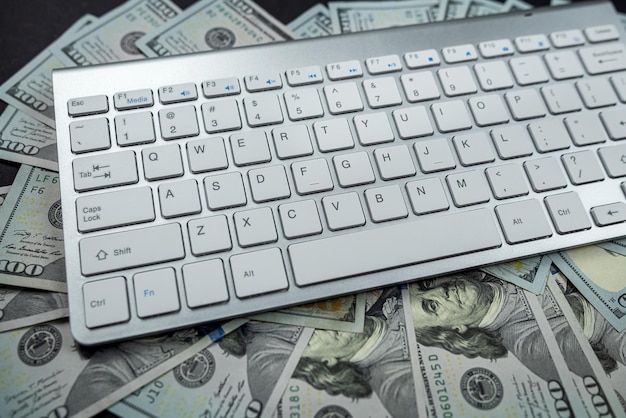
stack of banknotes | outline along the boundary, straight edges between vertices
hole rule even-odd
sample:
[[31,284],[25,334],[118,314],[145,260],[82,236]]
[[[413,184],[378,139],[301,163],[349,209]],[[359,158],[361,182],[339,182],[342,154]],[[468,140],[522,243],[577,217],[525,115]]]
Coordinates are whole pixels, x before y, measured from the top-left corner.
[[[449,417],[472,416],[517,417],[626,417],[626,239],[552,254],[259,315],[98,347],[83,347],[73,341],[69,328],[55,133],[51,70],[57,68],[210,50],[205,38],[210,31],[219,28],[232,32],[235,46],[477,16],[531,8],[521,0],[413,0],[374,2],[332,2],[316,5],[288,24],[280,22],[251,0],[201,0],[184,10],[169,0],[130,0],[100,17],[86,15],[0,87],[0,98],[9,105],[0,117],[0,164],[21,164],[12,184],[0,185],[0,417],[82,417],[113,414],[125,417],[376,417]],[[554,7],[567,1],[552,1]]]

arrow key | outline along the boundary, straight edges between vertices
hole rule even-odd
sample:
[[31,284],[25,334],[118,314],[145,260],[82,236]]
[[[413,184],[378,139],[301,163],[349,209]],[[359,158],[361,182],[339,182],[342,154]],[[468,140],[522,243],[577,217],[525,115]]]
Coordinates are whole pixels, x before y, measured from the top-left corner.
[[591,210],[591,214],[596,225],[600,226],[604,226],[619,223],[626,221],[626,203],[622,202],[617,202],[609,204],[593,207]]
[[626,114],[623,108],[619,107],[611,110],[601,112],[600,117],[609,136],[613,140],[626,139]]

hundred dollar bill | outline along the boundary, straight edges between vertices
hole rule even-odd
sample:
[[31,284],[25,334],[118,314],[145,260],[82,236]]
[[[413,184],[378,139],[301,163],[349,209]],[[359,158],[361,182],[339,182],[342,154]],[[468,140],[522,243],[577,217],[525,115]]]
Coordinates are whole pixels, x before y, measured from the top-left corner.
[[542,294],[547,281],[549,271],[552,261],[548,256],[536,256],[495,265],[479,268],[481,270],[498,278],[507,281],[536,294]]
[[24,327],[67,317],[69,315],[67,295],[63,293],[33,290],[21,288],[0,286],[0,332]]
[[61,292],[67,292],[64,259],[63,236],[58,173],[23,164],[20,168],[5,202],[0,209],[0,246],[0,284]]
[[467,14],[468,9],[470,5],[469,0],[447,0],[445,3],[445,7],[443,4],[439,7],[437,19],[439,21],[451,20],[456,19],[464,18]]
[[590,303],[601,313],[609,323],[619,331],[626,330],[626,256],[616,253],[594,245],[592,245],[555,253],[550,255],[555,265]]
[[616,253],[626,256],[626,239],[614,239],[607,241],[599,243],[595,245]]
[[271,417],[301,354],[313,332],[313,328],[255,322],[248,322],[218,342],[186,360],[169,372],[110,408],[111,412],[127,418],[140,417],[254,417]]
[[568,320],[571,328],[578,340],[585,340],[589,345],[580,344],[588,357],[594,357],[599,361],[618,396],[622,408],[626,413],[626,331],[616,331],[604,318],[576,289],[558,269],[548,282],[548,287]]
[[506,1],[502,7],[500,12],[508,12],[513,11],[528,10],[533,8],[533,5],[521,0],[506,0]]
[[[85,15],[77,21],[58,39],[51,45],[41,52],[19,71],[0,86],[0,99],[41,122],[51,127],[55,127],[54,116],[54,101],[52,87],[52,69],[65,67],[64,63],[53,54],[52,50],[57,46],[62,44],[78,34],[82,33],[98,19],[94,15]],[[1,159],[6,157],[0,154]],[[6,150],[3,146],[2,151]]]
[[275,416],[280,418],[295,417],[392,417],[397,418],[422,416],[418,409],[423,402],[418,399],[414,372],[418,363],[412,355],[407,333],[407,318],[409,310],[404,307],[400,288],[395,287],[367,293],[367,307],[364,332],[356,333],[315,330],[294,371]]
[[618,16],[620,20],[621,21],[624,28],[626,28],[626,14],[623,14],[619,13]]
[[9,191],[11,186],[10,185],[8,186],[1,186],[0,189],[0,208],[4,202]]
[[262,321],[340,331],[359,332],[363,331],[365,312],[365,293],[360,293],[343,297],[291,307],[275,311],[252,315],[250,319]]
[[251,0],[201,0],[189,7],[179,16],[160,28],[152,31],[143,38],[137,41],[137,47],[149,57],[175,55],[255,44],[259,44],[296,38],[294,34],[284,25],[273,17]]
[[36,166],[51,170],[58,171],[58,162],[56,144],[56,134],[54,129],[29,115],[11,106],[7,107],[0,117],[0,159]]
[[159,28],[178,16],[181,12],[180,8],[169,0],[129,0],[101,17],[97,22],[71,39],[63,43],[56,43],[52,49],[53,53],[64,63],[69,66],[82,66],[139,59],[144,57],[136,45],[136,41],[147,33]]
[[412,345],[416,343],[420,361],[419,370],[424,381],[425,393],[421,399],[426,403],[429,416],[535,416],[550,417],[573,416],[582,406],[569,375],[565,374],[566,365],[556,346],[548,343],[535,314],[529,308],[529,300],[537,296],[514,285],[477,270],[473,270],[412,283],[403,292],[404,304],[410,306],[411,315],[407,324]]
[[503,4],[492,0],[469,0],[469,5],[467,9],[467,13],[465,17],[471,17],[487,15],[494,14],[502,12]]
[[368,30],[385,28],[395,26],[402,26],[432,22],[436,20],[439,6],[439,0],[403,0],[399,1],[371,2],[328,2],[333,29],[333,33],[338,34],[364,31]]
[[15,418],[66,417],[91,417],[122,399],[210,345],[215,340],[232,331],[246,321],[242,320],[231,321],[218,328],[192,328],[158,336],[143,338],[95,348],[80,347],[72,338],[68,320],[60,320],[0,334],[0,400],[0,416]]
[[320,3],[313,6],[303,13],[297,18],[288,24],[287,27],[299,38],[309,38],[325,36],[332,34],[332,24],[328,8],[323,4]]

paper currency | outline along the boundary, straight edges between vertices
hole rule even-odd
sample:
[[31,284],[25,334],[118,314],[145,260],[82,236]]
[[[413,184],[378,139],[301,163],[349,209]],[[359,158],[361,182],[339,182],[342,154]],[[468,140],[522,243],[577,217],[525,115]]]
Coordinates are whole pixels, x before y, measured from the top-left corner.
[[0,416],[13,418],[66,417],[90,417],[108,407],[210,345],[217,336],[223,336],[246,321],[241,320],[229,322],[215,329],[194,328],[157,336],[89,349],[79,346],[73,341],[67,319],[0,334],[0,410]]
[[443,5],[439,8],[438,13],[437,20],[440,21],[450,20],[464,18],[467,14],[468,9],[470,5],[469,0],[447,0],[445,3],[445,8]]
[[4,202],[9,191],[11,186],[3,186],[1,187],[0,188],[0,208]]
[[246,417],[271,417],[301,354],[314,330],[310,328],[255,322],[248,322],[214,345],[207,348],[185,361],[168,373],[113,406],[110,411],[126,418],[139,417]]
[[479,269],[498,278],[514,284],[526,290],[528,290],[536,294],[541,294],[543,291],[547,282],[548,274],[552,262],[550,258],[546,256],[537,256],[509,262],[497,265],[487,266]]
[[0,209],[0,225],[3,225],[0,234],[0,284],[62,292],[67,292],[64,259],[63,236],[58,173],[22,164],[5,202]]
[[142,53],[136,46],[136,41],[147,33],[162,26],[179,15],[181,11],[177,5],[168,0],[130,0],[107,13],[85,31],[62,43],[56,43],[52,49],[53,53],[64,63],[69,66],[82,66],[138,59],[143,57]]
[[395,26],[404,26],[412,24],[428,23],[436,20],[438,12],[439,0],[404,0],[400,1],[370,2],[328,2],[333,29],[333,33],[338,34],[364,31],[368,30],[385,28]]
[[417,341],[421,372],[426,392],[423,398],[430,416],[541,416],[546,417],[571,416],[582,407],[569,376],[561,374],[566,367],[557,347],[546,342],[544,331],[529,306],[529,302],[535,295],[480,271],[473,270],[410,284],[403,292],[404,303],[410,307],[412,314],[407,325],[412,344]]
[[578,290],[606,319],[609,323],[619,331],[626,330],[626,257],[597,246],[592,245],[555,253],[550,255],[554,263],[558,268]]
[[513,11],[528,10],[533,8],[533,5],[530,4],[521,0],[506,0],[505,4],[501,7],[501,12],[508,12]]
[[251,0],[202,0],[187,8],[184,13],[162,27],[149,33],[143,38],[137,41],[137,47],[149,57],[184,54],[188,53],[234,47],[253,44],[259,44],[290,39],[296,37],[289,29]]
[[598,246],[621,255],[626,256],[626,239],[615,239],[599,243],[596,245]]
[[58,162],[56,144],[56,134],[53,128],[8,105],[0,117],[0,159],[16,162],[58,171]]
[[495,1],[489,0],[469,0],[469,4],[467,9],[467,13],[465,17],[473,17],[493,14],[500,13],[502,10],[503,4]]
[[252,315],[250,318],[257,320],[276,323],[302,326],[339,331],[362,332],[364,323],[365,311],[365,294],[361,293],[343,297],[301,305],[275,311]]
[[313,6],[303,13],[297,18],[288,24],[287,27],[299,38],[309,38],[325,36],[332,34],[332,24],[328,8],[323,4],[320,3]]
[[[86,15],[77,21],[59,38],[51,45],[40,53],[18,72],[0,86],[0,99],[41,122],[51,127],[55,127],[54,116],[54,103],[52,87],[52,69],[61,68],[65,66],[61,60],[52,54],[52,50],[83,31],[97,20],[96,16]],[[5,158],[4,151],[0,157]],[[0,123],[0,127],[4,125]]]
[[396,287],[368,293],[364,333],[353,333],[316,330],[304,351],[284,394],[276,417],[379,417],[418,417],[418,403],[414,370],[418,362],[411,356],[406,327],[407,310],[403,305],[400,289]]
[[19,288],[0,286],[0,332],[21,328],[32,325],[67,317],[69,315],[67,294],[56,292],[41,291]]

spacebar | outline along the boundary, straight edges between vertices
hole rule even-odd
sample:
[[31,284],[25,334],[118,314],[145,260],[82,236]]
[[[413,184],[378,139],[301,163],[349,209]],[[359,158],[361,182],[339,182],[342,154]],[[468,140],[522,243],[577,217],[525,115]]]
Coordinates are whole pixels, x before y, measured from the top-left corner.
[[490,212],[486,208],[436,217],[428,217],[409,222],[394,224],[389,226],[290,245],[288,249],[296,283],[301,286],[403,266],[421,263],[432,260],[499,247],[501,243],[500,233]]

